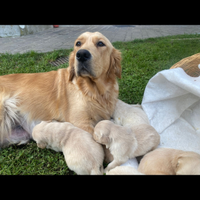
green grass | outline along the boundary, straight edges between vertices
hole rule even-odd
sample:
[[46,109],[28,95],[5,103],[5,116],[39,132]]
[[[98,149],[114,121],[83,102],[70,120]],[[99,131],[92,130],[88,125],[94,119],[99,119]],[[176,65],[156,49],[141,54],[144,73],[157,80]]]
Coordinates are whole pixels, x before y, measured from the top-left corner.
[[[49,62],[55,61],[58,58],[62,57],[66,57],[72,50],[73,49],[65,50],[56,50],[52,52],[44,53],[39,53],[32,51],[23,54],[19,54],[19,53],[13,55],[11,54],[6,53],[4,54],[0,54],[0,75],[10,74],[17,73],[30,73],[45,72],[55,70],[59,69],[57,68],[59,67],[52,66]],[[62,65],[60,65],[59,68],[64,68],[68,67],[68,63]]]
[[76,174],[73,171],[69,170],[64,160],[62,152],[56,152],[50,149],[42,149],[38,148],[35,142],[31,140],[28,144],[19,146],[15,145],[9,147],[2,150],[1,149],[0,156],[0,175],[72,175]]
[[[154,76],[158,72],[162,70],[168,69],[174,64],[184,58],[200,52],[200,34],[190,35],[184,35],[170,36],[158,38],[151,38],[142,40],[138,39],[130,42],[114,42],[113,46],[122,52],[122,79],[118,79],[119,85],[119,98],[129,104],[137,103],[141,104],[145,87],[150,78]],[[59,153],[49,149],[39,149],[34,141],[32,141],[26,145],[22,145],[20,146],[14,145],[4,149],[0,150],[0,175],[76,175],[73,171],[69,170],[66,164],[62,152]],[[47,53],[37,53],[33,51],[23,54],[0,54],[0,75],[15,73],[22,73],[45,72],[59,69],[49,64],[49,62],[53,61],[60,57],[68,56],[72,49],[67,50],[58,50]],[[68,67],[68,63],[60,65],[59,68],[64,68]],[[175,40],[178,39],[182,39],[187,38],[183,40]]]

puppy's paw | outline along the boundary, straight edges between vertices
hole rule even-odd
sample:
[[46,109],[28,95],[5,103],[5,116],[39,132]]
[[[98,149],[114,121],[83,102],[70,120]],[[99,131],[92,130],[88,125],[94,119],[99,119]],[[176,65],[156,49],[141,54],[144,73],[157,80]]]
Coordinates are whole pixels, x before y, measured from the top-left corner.
[[104,172],[105,174],[111,170],[113,168],[108,165],[104,170]]
[[37,146],[42,149],[44,149],[46,146],[46,144],[42,143],[37,143]]
[[109,171],[107,167],[106,167],[103,172],[105,174]]

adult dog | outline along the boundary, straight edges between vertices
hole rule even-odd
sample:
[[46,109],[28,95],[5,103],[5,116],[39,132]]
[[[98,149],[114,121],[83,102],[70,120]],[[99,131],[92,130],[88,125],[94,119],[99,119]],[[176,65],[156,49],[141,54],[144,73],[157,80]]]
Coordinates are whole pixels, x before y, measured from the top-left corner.
[[118,93],[118,84],[116,78],[121,78],[121,53],[113,47],[109,40],[99,32],[92,33],[90,32],[85,32],[78,37],[74,44],[74,49],[71,53],[69,59],[69,67],[65,69],[60,69],[53,71],[42,73],[31,73],[13,74],[0,76],[0,147],[4,147],[10,144],[22,144],[27,142],[32,136],[32,130],[35,125],[43,121],[54,119],[58,121],[64,121],[69,122],[78,127],[92,134],[95,126],[100,120],[108,119],[112,116],[117,101]]

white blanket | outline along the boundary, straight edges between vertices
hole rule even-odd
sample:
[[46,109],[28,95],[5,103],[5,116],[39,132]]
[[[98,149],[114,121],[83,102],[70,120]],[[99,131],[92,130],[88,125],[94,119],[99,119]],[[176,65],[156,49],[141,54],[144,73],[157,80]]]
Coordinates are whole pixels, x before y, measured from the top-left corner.
[[143,109],[147,115],[151,125],[157,130],[161,137],[161,139],[159,147],[165,147],[184,150],[187,151],[192,151],[196,152],[200,154],[200,77],[192,77],[186,74],[182,68],[176,68],[174,69],[164,70],[158,73],[153,77],[149,81],[146,87],[143,98],[142,103]]

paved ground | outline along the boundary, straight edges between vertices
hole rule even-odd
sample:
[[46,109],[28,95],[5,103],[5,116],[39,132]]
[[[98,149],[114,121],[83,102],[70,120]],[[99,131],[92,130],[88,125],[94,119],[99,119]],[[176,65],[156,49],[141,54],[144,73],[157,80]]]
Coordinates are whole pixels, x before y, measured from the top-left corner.
[[186,33],[187,34],[196,34],[194,33],[200,34],[200,25],[139,25],[133,25],[129,26],[123,25],[124,26],[116,25],[81,25],[83,26],[62,27],[49,29],[30,35],[12,38],[13,37],[5,38],[0,38],[0,53],[6,53],[4,52],[13,53],[23,53],[27,51],[33,50],[39,52],[47,52],[52,51],[55,49],[61,49],[61,48],[65,49],[72,48],[75,40],[80,34],[86,31],[94,32],[98,31],[105,35],[111,42],[118,41],[129,41],[138,38],[144,39],[142,38],[158,37],[170,35],[182,34]]

